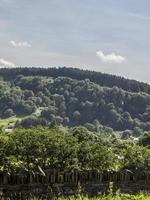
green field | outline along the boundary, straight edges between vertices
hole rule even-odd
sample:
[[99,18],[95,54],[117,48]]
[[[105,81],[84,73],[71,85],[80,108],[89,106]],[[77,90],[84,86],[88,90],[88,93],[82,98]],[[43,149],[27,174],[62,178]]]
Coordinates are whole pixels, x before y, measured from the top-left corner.
[[41,113],[41,111],[45,108],[41,107],[38,107],[40,108],[37,108],[35,112],[30,115],[26,116],[15,116],[8,118],[4,119],[0,119],[0,127],[3,127],[5,129],[9,128],[13,128],[16,122],[26,118],[29,117],[33,117],[31,116],[35,117],[33,116],[38,117],[39,117]]
[[22,119],[19,117],[14,116],[6,119],[1,119],[0,122],[0,126],[4,126],[7,127],[9,125],[13,125],[16,121]]

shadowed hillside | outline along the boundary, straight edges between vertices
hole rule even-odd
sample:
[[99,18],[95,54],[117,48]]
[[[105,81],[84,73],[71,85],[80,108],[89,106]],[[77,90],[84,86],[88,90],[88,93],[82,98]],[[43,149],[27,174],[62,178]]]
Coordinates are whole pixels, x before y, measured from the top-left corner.
[[[38,125],[46,125],[50,126],[63,124],[62,125],[71,127],[82,125],[92,131],[102,132],[123,131],[125,132],[125,137],[129,135],[138,136],[144,131],[150,130],[150,98],[149,94],[150,90],[150,85],[133,80],[129,80],[121,77],[95,72],[87,71],[71,68],[63,68],[24,68],[0,69],[1,78],[0,85],[0,115],[1,119],[0,124],[5,125],[11,124],[11,119],[13,119],[13,124],[17,126],[30,127]],[[8,123],[5,124],[6,119]]]

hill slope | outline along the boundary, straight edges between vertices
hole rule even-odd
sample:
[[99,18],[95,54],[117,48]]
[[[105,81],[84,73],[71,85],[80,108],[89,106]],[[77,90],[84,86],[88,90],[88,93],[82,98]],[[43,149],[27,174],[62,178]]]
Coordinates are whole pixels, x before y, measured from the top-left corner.
[[137,136],[144,130],[150,130],[150,85],[133,80],[129,80],[124,78],[97,72],[93,72],[70,68],[50,68],[46,69],[40,68],[15,68],[13,69],[0,69],[1,78],[0,85],[0,117],[3,119],[15,116],[17,120],[18,118],[22,119],[21,125],[25,127],[30,127],[38,124],[47,125],[62,124],[66,126],[71,126],[82,125],[87,127],[88,129],[96,131],[106,131],[111,132],[112,130],[119,131],[132,130],[132,133]]
[[145,83],[134,80],[128,79],[121,77],[113,75],[103,73],[99,72],[84,70],[75,68],[71,68],[63,67],[61,68],[10,68],[6,68],[0,69],[0,72],[1,76],[6,78],[7,79],[14,79],[19,75],[21,74],[25,76],[30,76],[28,75],[37,76],[50,76],[55,78],[59,76],[63,76],[73,78],[71,79],[83,80],[88,78],[89,80],[102,86],[112,87],[116,86],[125,90],[133,92],[143,92],[150,93],[150,85],[149,85]]

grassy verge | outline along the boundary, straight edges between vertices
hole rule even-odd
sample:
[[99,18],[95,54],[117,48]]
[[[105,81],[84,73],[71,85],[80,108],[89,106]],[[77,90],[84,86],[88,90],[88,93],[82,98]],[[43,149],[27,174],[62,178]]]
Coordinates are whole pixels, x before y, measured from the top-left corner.
[[[150,200],[150,195],[146,195],[142,194],[136,195],[123,194],[119,194],[114,196],[112,195],[104,196],[94,197],[92,198],[80,196],[76,197],[66,197],[52,198],[48,198],[46,199],[61,200]],[[28,199],[31,200],[39,200],[42,198],[31,197],[33,198]]]
[[44,108],[42,107],[38,108],[37,108],[35,112],[30,115],[26,116],[15,116],[4,119],[0,119],[0,127],[3,127],[5,129],[9,128],[13,128],[17,120],[18,121],[19,121],[28,117],[32,117],[31,116],[35,117],[39,117],[41,113]]

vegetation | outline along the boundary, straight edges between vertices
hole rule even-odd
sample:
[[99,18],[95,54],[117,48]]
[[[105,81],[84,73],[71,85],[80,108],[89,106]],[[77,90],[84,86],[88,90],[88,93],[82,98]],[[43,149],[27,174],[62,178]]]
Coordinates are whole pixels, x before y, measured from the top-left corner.
[[[65,197],[66,196],[56,197],[48,197],[50,196],[46,197],[46,196],[39,198],[41,197],[32,196],[31,194],[31,197],[25,199],[28,200],[43,200],[41,199],[48,200],[150,200],[150,196],[147,194],[141,194],[143,193],[136,195],[125,194],[119,193],[115,195],[110,194],[108,195],[100,195],[96,197],[91,197],[80,195],[75,196],[77,197],[73,196]],[[22,197],[17,196],[17,200],[20,200],[25,198],[21,196]]]
[[[76,196],[62,197],[57,198],[53,197],[49,198],[49,197],[45,199],[52,199],[65,200],[69,199],[70,200],[150,200],[150,196],[146,194],[141,194],[143,193],[136,195],[124,194],[119,192],[118,190],[117,192],[114,196],[110,190],[109,194],[105,195],[99,195],[95,197],[89,197],[85,195],[78,195],[75,197]],[[30,200],[40,200],[40,198],[32,197],[30,198],[28,199]]]
[[[100,171],[113,170],[117,170],[126,169],[134,171],[150,171],[150,150],[149,146],[144,146],[140,144],[132,142],[133,141],[127,142],[115,139],[110,136],[108,140],[108,135],[100,134],[88,131],[85,127],[77,127],[69,129],[61,127],[46,128],[40,127],[35,128],[25,129],[23,128],[14,130],[13,132],[7,134],[1,133],[0,138],[0,170],[6,172],[14,172],[20,169],[24,169],[38,171],[39,167],[44,170],[49,169],[56,169],[60,171],[83,170],[96,170]],[[145,134],[141,137],[140,141],[145,140]]]
[[102,132],[107,132],[111,133],[115,131],[121,132],[122,138],[127,139],[132,136],[139,137],[143,131],[150,131],[150,85],[131,80],[127,80],[123,78],[105,74],[94,72],[78,70],[79,69],[57,68],[59,69],[52,68],[48,69],[34,68],[18,68],[16,69],[0,69],[1,78],[0,85],[0,117],[1,119],[0,124],[9,127],[8,119],[15,118],[14,123],[16,127],[23,127],[27,128],[39,125],[48,126],[62,125],[69,127],[79,126],[82,125],[91,131]]
[[[83,197],[82,198],[81,196],[77,198],[73,197],[68,199],[73,200],[150,200],[150,197],[142,194],[140,195],[133,195],[119,194],[121,195],[117,195],[113,196],[115,195],[102,196],[93,198]],[[64,198],[66,197],[62,198],[62,197],[58,199],[61,200],[66,200],[69,198]]]
[[[43,173],[47,170],[51,170],[55,169],[60,172],[71,172],[77,171],[81,172],[93,170],[100,172],[118,172],[123,171],[137,174],[142,172],[146,173],[150,171],[150,85],[132,80],[128,80],[120,77],[99,73],[70,68],[51,68],[47,69],[37,68],[18,68],[16,69],[0,69],[0,159],[0,174],[16,174],[20,171]],[[97,199],[112,199],[116,200],[125,199],[149,199],[149,196],[139,195],[136,196],[120,194],[110,195],[97,197]],[[89,198],[80,196],[76,199],[87,199]]]

